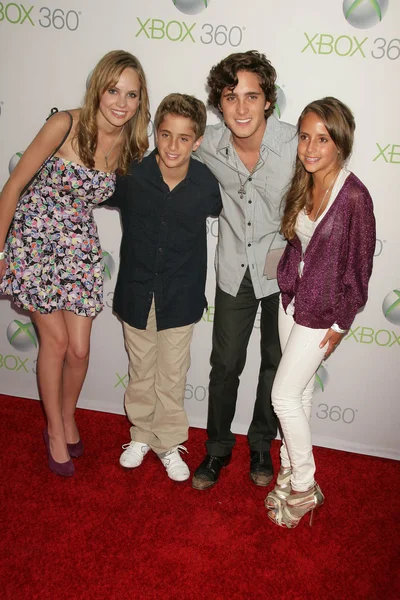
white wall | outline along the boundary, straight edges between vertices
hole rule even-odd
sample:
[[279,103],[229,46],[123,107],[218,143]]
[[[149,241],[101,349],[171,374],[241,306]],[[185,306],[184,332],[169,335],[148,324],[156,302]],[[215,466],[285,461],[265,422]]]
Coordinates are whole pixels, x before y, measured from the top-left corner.
[[[132,1],[78,0],[41,3],[0,3],[0,61],[1,77],[0,100],[0,188],[8,176],[9,159],[23,150],[43,123],[51,107],[70,108],[78,106],[84,93],[87,75],[102,55],[112,49],[123,48],[139,56],[149,79],[152,114],[161,99],[172,91],[192,93],[206,100],[205,80],[211,66],[231,52],[257,49],[267,54],[278,71],[279,105],[284,120],[294,123],[307,102],[331,94],[348,103],[355,113],[357,125],[355,152],[350,166],[368,187],[374,200],[378,236],[369,302],[338,351],[319,370],[321,386],[316,392],[312,422],[315,444],[400,459],[399,412],[400,301],[399,242],[396,232],[400,221],[399,184],[400,160],[399,74],[400,58],[400,4],[394,0],[379,0],[381,22],[371,0],[365,0],[351,13],[352,0],[323,2],[319,0],[274,2],[270,0],[253,0],[247,4],[238,0],[162,0]],[[112,276],[104,282],[106,307],[94,323],[91,363],[79,406],[122,414],[124,387],[127,381],[127,362],[120,325],[110,310],[118,265],[120,230],[118,213],[98,208],[96,213],[102,244]],[[7,299],[0,300],[0,392],[17,396],[38,398],[34,370],[37,349],[26,331],[12,335],[29,321],[28,315],[14,311]],[[196,327],[186,394],[186,406],[192,426],[205,426],[215,280],[212,266],[218,223],[210,220],[208,295],[210,310]],[[250,421],[259,364],[259,326],[256,322],[248,353],[247,365],[242,377],[234,430],[244,434]]]

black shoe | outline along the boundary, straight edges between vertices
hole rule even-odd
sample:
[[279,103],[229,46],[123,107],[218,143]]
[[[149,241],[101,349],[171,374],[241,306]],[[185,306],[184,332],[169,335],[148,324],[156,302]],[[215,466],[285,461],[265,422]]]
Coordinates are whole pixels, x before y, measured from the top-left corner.
[[207,489],[212,486],[217,482],[221,469],[229,464],[231,458],[231,454],[222,457],[207,455],[203,461],[195,471],[192,481],[192,487],[199,490]]
[[256,451],[250,450],[250,476],[252,480],[256,485],[261,486],[268,486],[271,481],[273,477],[273,469],[270,451]]

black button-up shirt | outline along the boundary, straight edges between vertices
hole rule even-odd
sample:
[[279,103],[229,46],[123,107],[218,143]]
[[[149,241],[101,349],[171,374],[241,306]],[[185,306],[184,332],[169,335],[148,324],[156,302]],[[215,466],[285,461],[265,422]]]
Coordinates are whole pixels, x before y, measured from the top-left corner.
[[114,312],[125,322],[138,329],[145,329],[153,297],[155,301],[157,329],[162,330],[192,324],[200,319],[207,304],[205,290],[207,263],[206,220],[209,215],[218,216],[222,207],[220,192],[217,181],[208,168],[191,158],[186,178],[171,191],[164,181],[156,159],[157,149],[139,163],[133,162],[127,175],[117,178],[116,193],[104,204],[120,208],[123,231],[120,254],[120,265],[113,303]]

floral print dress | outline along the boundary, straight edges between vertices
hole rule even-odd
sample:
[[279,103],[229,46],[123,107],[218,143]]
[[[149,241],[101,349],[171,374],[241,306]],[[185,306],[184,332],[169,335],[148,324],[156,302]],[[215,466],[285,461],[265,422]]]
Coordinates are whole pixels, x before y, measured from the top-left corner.
[[94,317],[103,307],[102,299],[103,275],[102,254],[95,222],[93,216],[93,208],[110,197],[115,189],[116,174],[99,171],[55,156],[47,161],[38,178],[20,199],[14,217],[5,246],[7,269],[0,287],[0,291],[11,296],[16,305],[26,310],[50,313],[59,310],[68,310],[78,315]]

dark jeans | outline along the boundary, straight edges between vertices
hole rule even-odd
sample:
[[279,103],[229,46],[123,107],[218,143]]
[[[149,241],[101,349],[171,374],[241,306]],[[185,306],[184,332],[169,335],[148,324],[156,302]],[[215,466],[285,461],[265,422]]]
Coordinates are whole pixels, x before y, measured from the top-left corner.
[[212,368],[210,374],[208,420],[207,425],[208,440],[206,446],[209,455],[224,456],[230,453],[235,443],[235,437],[231,431],[231,424],[235,413],[239,379],[245,365],[248,343],[253,328],[258,306],[261,301],[261,363],[256,397],[252,421],[248,431],[248,441],[251,450],[267,451],[277,432],[277,420],[271,404],[271,390],[281,355],[278,331],[278,318],[279,292],[258,300],[255,297],[250,275],[247,269],[236,298],[217,288],[216,292],[211,363]]

